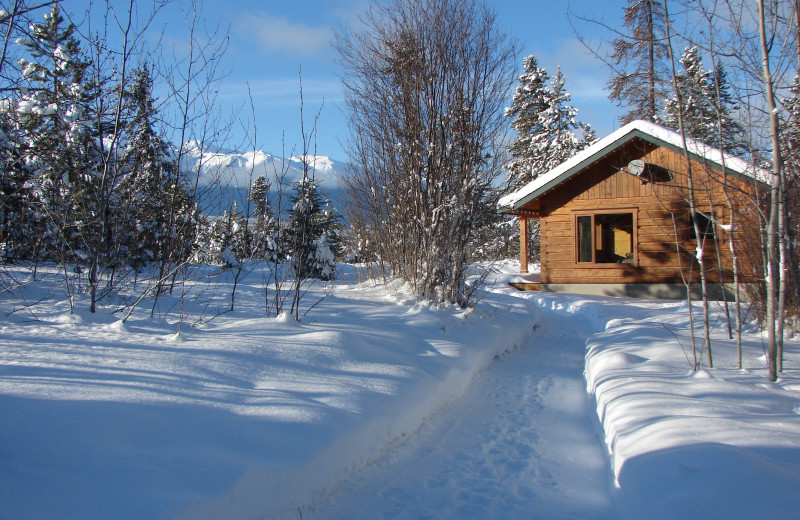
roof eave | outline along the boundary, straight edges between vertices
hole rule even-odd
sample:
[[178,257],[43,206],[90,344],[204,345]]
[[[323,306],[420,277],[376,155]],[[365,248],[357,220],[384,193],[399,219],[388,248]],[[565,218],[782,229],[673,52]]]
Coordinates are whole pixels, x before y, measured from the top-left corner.
[[569,168],[552,180],[511,205],[507,210],[514,210],[518,209],[556,187],[572,177],[577,173],[606,155],[635,138],[640,138],[651,137],[637,128],[632,128],[631,131],[610,142],[591,155],[585,158]]
[[[678,153],[683,153],[684,147],[664,139],[645,130],[633,126],[622,135],[617,136],[591,154],[570,167],[553,179],[522,198],[503,208],[503,212],[508,212],[520,209],[525,205],[537,199],[554,188],[571,178],[577,173],[632,140],[638,138],[655,145],[667,148]],[[754,183],[759,181],[755,171],[752,175],[740,171],[736,167],[724,166],[728,173],[741,180]],[[689,154],[694,160],[708,164],[721,171],[723,170],[723,164],[696,151],[688,150]],[[726,159],[726,155],[722,152],[722,158]],[[613,133],[606,137],[610,139]]]

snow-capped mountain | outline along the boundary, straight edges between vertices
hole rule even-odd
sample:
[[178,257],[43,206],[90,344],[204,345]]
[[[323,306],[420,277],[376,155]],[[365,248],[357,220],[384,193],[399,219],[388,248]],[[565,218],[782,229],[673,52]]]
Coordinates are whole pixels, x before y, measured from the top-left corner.
[[[199,175],[198,185],[202,187],[201,194],[201,204],[208,213],[220,213],[231,206],[234,201],[242,208],[246,200],[249,187],[256,178],[263,176],[270,182],[272,194],[277,194],[279,184],[284,185],[284,192],[288,194],[291,190],[291,185],[302,178],[304,169],[303,156],[282,158],[260,150],[244,152],[238,152],[226,150],[203,151],[195,143],[188,143],[183,163],[185,169]],[[339,178],[349,172],[349,164],[316,154],[316,156],[308,155],[305,162],[307,173],[330,198],[335,207],[340,207],[340,200]]]

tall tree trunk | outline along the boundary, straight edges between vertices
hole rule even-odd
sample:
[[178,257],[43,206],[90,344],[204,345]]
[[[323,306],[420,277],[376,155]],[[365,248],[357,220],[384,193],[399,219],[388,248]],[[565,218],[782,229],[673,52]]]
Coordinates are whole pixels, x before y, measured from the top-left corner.
[[[655,47],[656,43],[655,24],[652,2],[655,0],[646,0],[647,15],[649,22],[648,26],[649,34],[648,64],[649,72],[649,108],[651,120],[655,123],[657,111],[657,104],[656,99],[657,95],[656,88],[656,74],[655,70],[656,66]],[[665,10],[665,25],[669,24],[669,18]]]
[[779,268],[779,246],[778,242],[781,181],[783,172],[781,156],[779,146],[779,122],[770,67],[769,47],[767,42],[764,0],[757,0],[759,33],[762,58],[762,80],[764,84],[769,120],[769,127],[772,150],[772,158],[773,178],[770,184],[770,199],[769,214],[766,226],[767,249],[766,254],[766,321],[769,369],[768,377],[772,381],[777,380],[777,351],[778,347],[777,334],[777,322],[783,318],[779,314],[779,308],[777,304],[780,273]]

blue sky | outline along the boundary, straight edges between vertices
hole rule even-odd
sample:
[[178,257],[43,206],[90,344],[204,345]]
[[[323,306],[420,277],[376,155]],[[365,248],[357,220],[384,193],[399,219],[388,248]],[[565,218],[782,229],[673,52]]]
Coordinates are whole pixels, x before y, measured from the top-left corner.
[[[335,62],[336,53],[330,46],[333,30],[341,25],[353,25],[370,3],[366,0],[205,0],[201,11],[207,25],[229,31],[229,46],[221,67],[230,72],[219,87],[219,100],[227,111],[242,107],[242,117],[236,127],[247,126],[250,110],[247,92],[248,84],[252,93],[260,148],[281,155],[283,139],[287,154],[300,145],[299,71],[302,66],[306,127],[310,126],[314,116],[318,113],[317,153],[341,160],[347,160],[342,144],[346,137],[341,88]],[[591,124],[600,137],[616,128],[619,109],[609,102],[604,88],[610,73],[579,42],[570,25],[567,9],[619,26],[626,0],[601,1],[595,0],[502,0],[489,3],[497,10],[499,27],[521,42],[520,71],[523,57],[533,53],[552,76],[561,65],[573,104],[580,109],[580,119]],[[185,35],[185,26],[179,9],[173,5],[163,12],[151,29],[152,38],[164,28],[164,46],[179,45]],[[613,36],[590,24],[580,23],[580,31],[598,46]],[[148,0],[137,0],[144,6]]]

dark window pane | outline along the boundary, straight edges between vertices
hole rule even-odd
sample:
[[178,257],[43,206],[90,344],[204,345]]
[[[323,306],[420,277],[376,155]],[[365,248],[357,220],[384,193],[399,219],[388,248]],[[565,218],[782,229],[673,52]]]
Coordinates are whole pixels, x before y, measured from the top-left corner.
[[[706,239],[712,239],[714,236],[714,223],[712,219],[705,215],[699,212],[695,214],[701,238]],[[689,238],[693,240],[697,238],[694,222],[690,214],[689,221]]]
[[578,262],[592,262],[592,220],[591,216],[579,216],[577,220],[578,224]]

